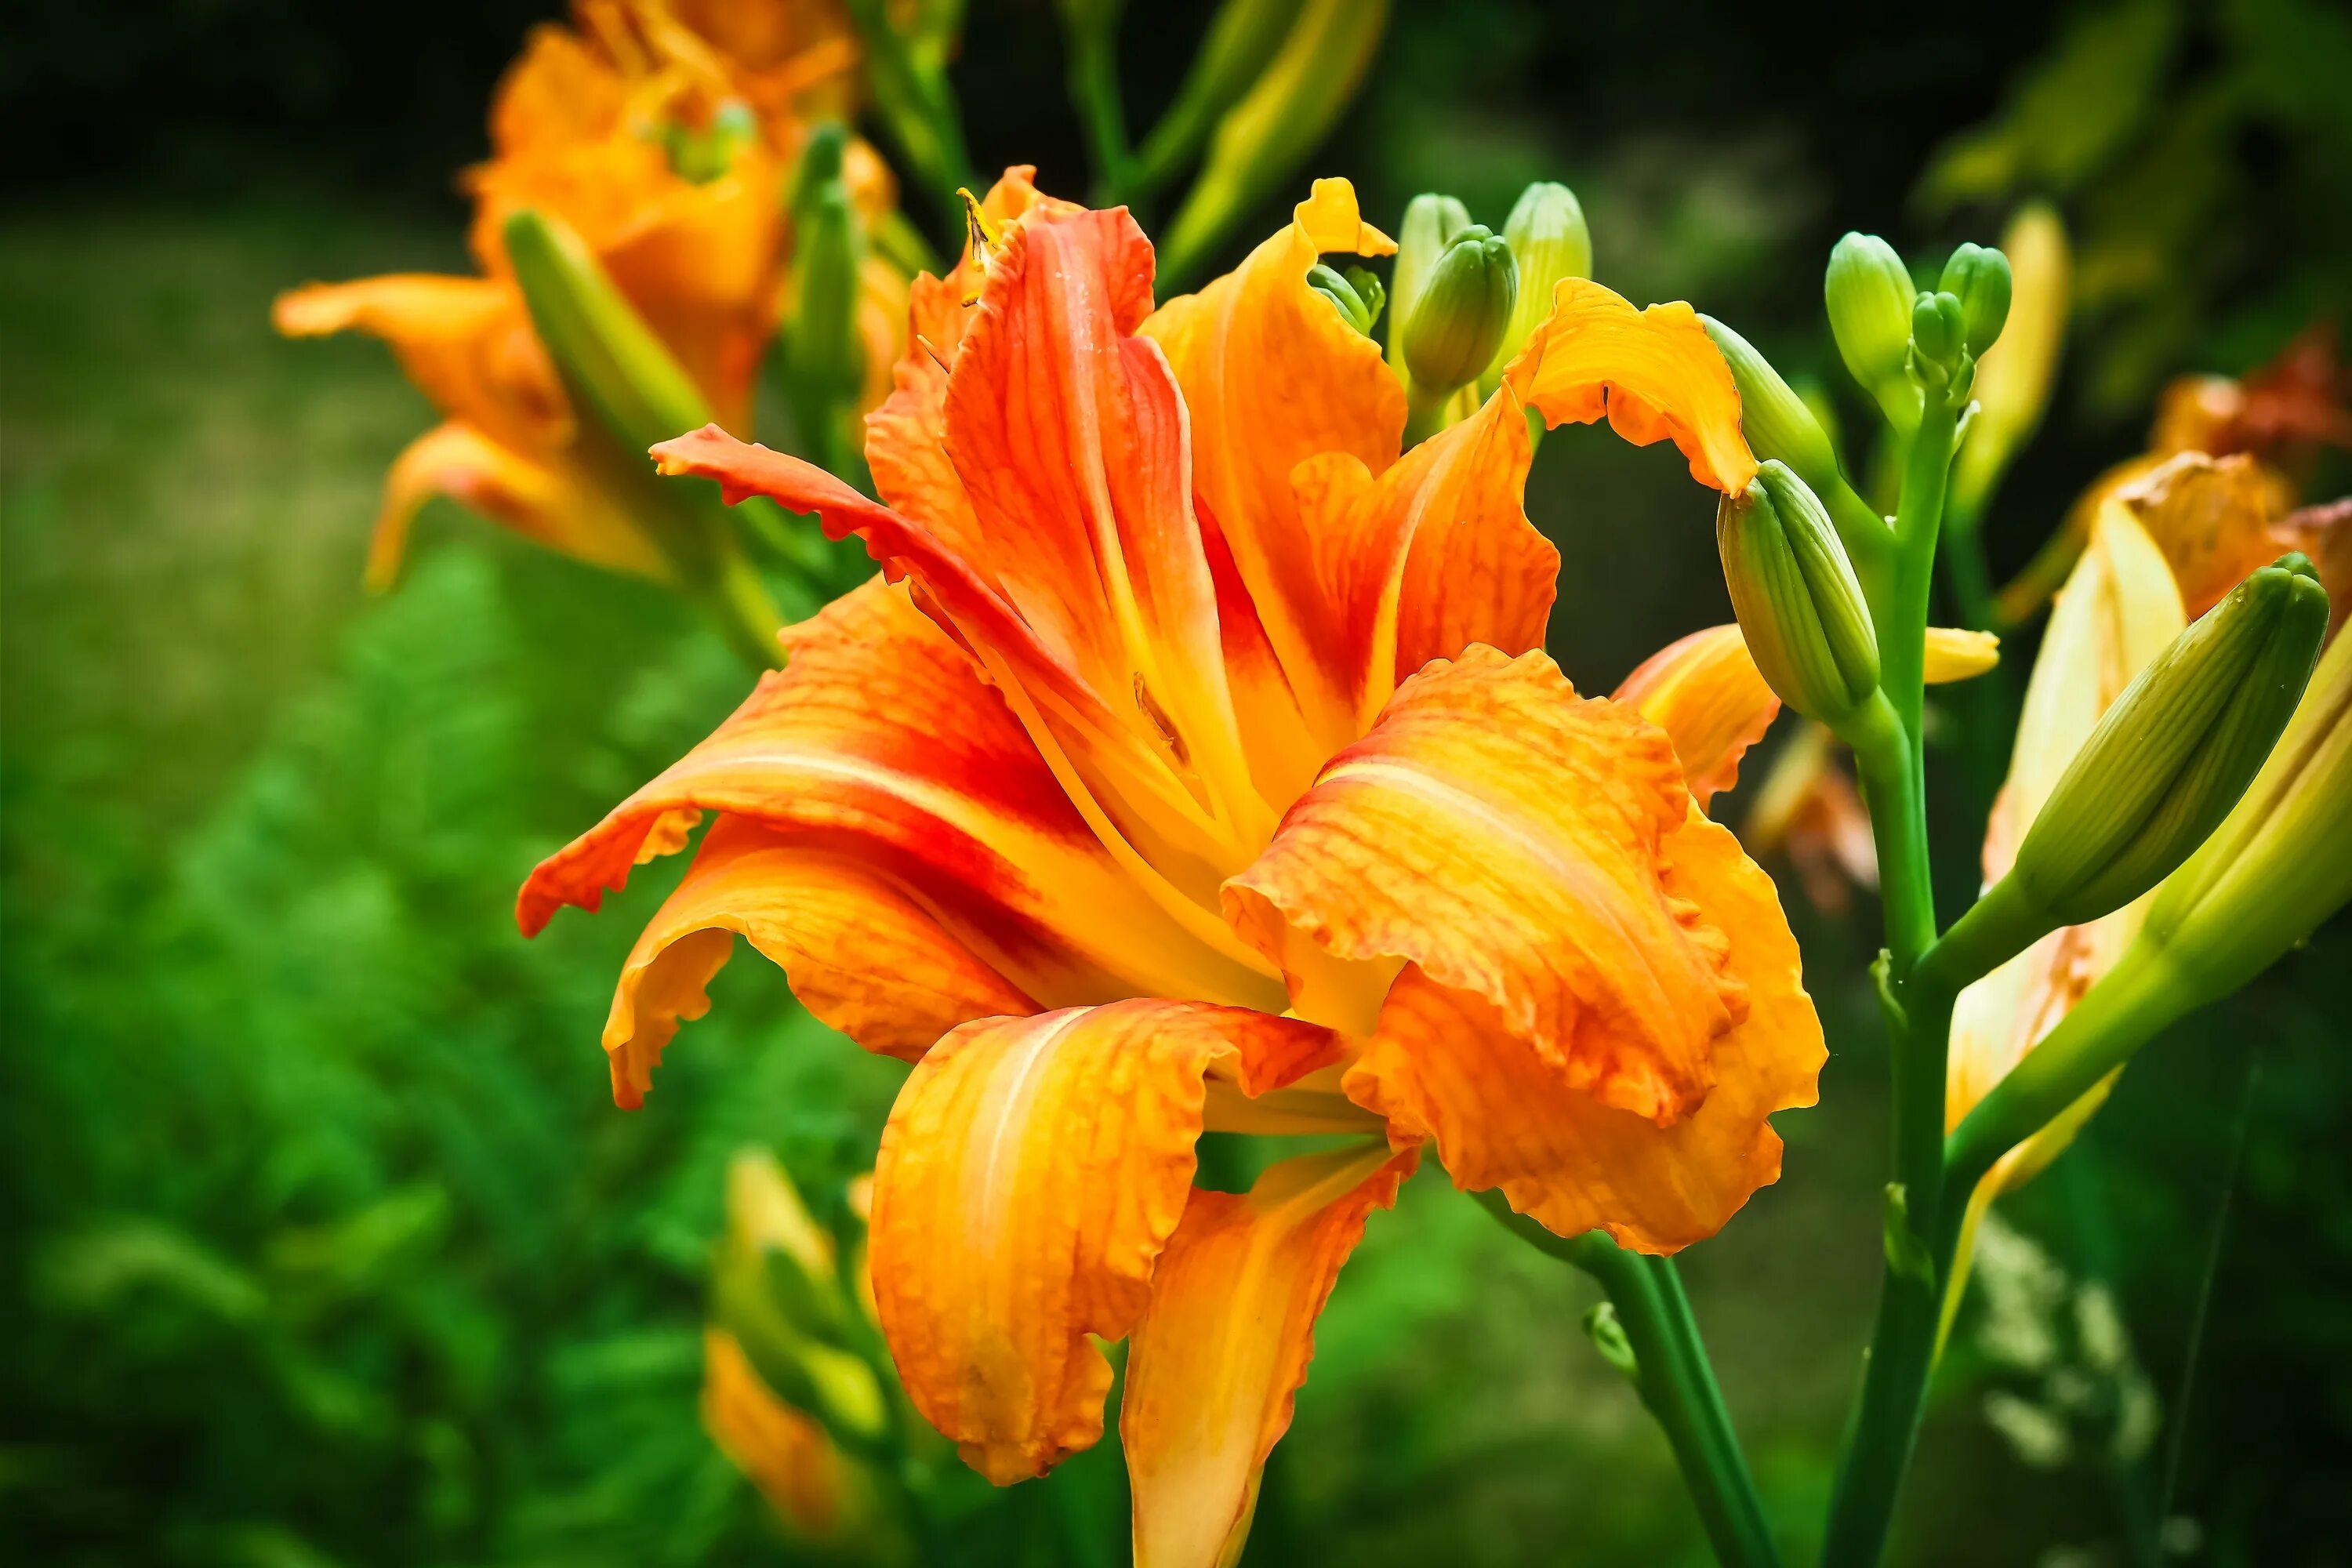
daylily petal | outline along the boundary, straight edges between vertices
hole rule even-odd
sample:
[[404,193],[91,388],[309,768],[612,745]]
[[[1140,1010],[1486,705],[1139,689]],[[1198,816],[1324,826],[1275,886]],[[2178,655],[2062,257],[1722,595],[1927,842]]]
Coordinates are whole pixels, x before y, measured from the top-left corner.
[[491,144],[498,156],[515,156],[547,153],[607,135],[620,121],[628,90],[619,72],[585,37],[557,23],[542,23],[530,29],[523,48],[495,87],[489,118]]
[[1195,1189],[1159,1261],[1147,1313],[1133,1332],[1119,1426],[1134,1496],[1134,1560],[1139,1568],[1209,1568],[1231,1561],[1247,1531],[1265,1458],[1290,1425],[1296,1394],[1307,1376],[1315,1322],[1371,1210],[1389,1207],[1415,1159],[1377,1147],[1296,1157],[1269,1167],[1246,1195]]
[[1716,793],[1735,785],[1741,757],[1765,734],[1781,706],[1755,664],[1738,625],[1730,623],[1690,634],[1654,654],[1623,680],[1612,695],[1614,700],[1629,705],[1671,737],[1693,799],[1703,811]]
[[1319,581],[1313,540],[1302,518],[1292,476],[1301,463],[1326,454],[1345,454],[1376,477],[1398,458],[1406,412],[1403,394],[1373,342],[1356,331],[1307,285],[1306,275],[1322,252],[1390,255],[1394,244],[1362,220],[1351,187],[1345,180],[1325,179],[1295,210],[1292,224],[1256,247],[1235,271],[1160,308],[1140,329],[1164,348],[1190,414],[1196,491],[1202,512],[1221,531],[1294,692],[1328,752],[1353,737],[1352,672],[1333,658],[1326,596]]
[[[1341,752],[1288,815],[1265,854],[1225,886],[1226,910],[1239,931],[1290,974],[1296,1010],[1356,1034],[1372,1033],[1388,978],[1405,963],[1434,986],[1483,997],[1514,1046],[1544,1063],[1569,1087],[1664,1126],[1696,1107],[1713,1083],[1712,1043],[1745,1013],[1740,984],[1723,972],[1724,944],[1704,909],[1669,895],[1662,880],[1662,845],[1693,809],[1669,737],[1622,704],[1580,698],[1544,654],[1512,658],[1478,646],[1406,681],[1366,739]],[[1340,976],[1318,974],[1311,953],[1348,966]],[[1325,978],[1352,982],[1337,994],[1318,992]]]
[[1188,492],[1184,410],[1158,347],[1131,334],[1150,305],[1150,249],[1126,214],[1035,210],[1001,242],[948,384],[946,447],[966,505],[947,533],[866,500],[820,470],[704,432],[657,447],[665,470],[719,478],[730,498],[753,490],[821,517],[835,535],[856,531],[889,571],[915,578],[922,604],[985,663],[1082,807],[1094,806],[1098,829],[1127,843],[1205,914],[1216,882],[1262,845],[1274,816],[1251,780],[1226,680],[1215,584]]
[[1402,678],[1479,642],[1516,654],[1540,647],[1554,595],[1560,556],[1527,519],[1521,497],[1532,450],[1517,398],[1505,387],[1472,416],[1419,445],[1375,479],[1357,458],[1339,453],[1311,460],[1297,475],[1301,510],[1321,563],[1318,573],[1335,611],[1338,656],[1350,675],[1357,731],[1369,727]]
[[[875,877],[817,882],[816,890],[836,903],[851,890],[881,883],[898,889],[900,903],[869,910],[860,921],[818,912],[793,940],[816,944],[836,931],[847,942],[887,931],[912,943],[910,898],[1020,993],[1051,1006],[1142,993],[1280,1005],[1278,989],[1184,932],[1104,852],[1022,730],[962,653],[896,590],[876,580],[786,635],[793,655],[713,735],[532,874],[519,900],[519,921],[534,933],[563,902],[595,910],[605,889],[620,889],[650,837],[662,848],[681,843],[680,813],[715,810],[768,829],[779,840],[855,861]],[[711,891],[746,894],[723,911],[688,887],[656,925],[751,930],[783,918],[781,887],[758,895],[730,879]],[[705,944],[676,961],[654,1006],[630,1028],[625,1055],[659,1048],[664,1007],[690,1017],[695,987],[716,967]],[[908,1049],[907,1024],[890,1022],[886,1005],[830,1001],[822,986],[811,996],[876,1049]],[[824,957],[824,986],[865,978],[878,999],[896,981],[854,948]],[[651,965],[663,938],[638,954]],[[978,995],[943,985],[940,997]]]
[[2272,523],[2284,509],[2280,485],[2253,458],[2241,454],[2216,458],[2200,452],[2184,452],[2168,459],[2119,492],[2118,500],[2128,508],[2163,552],[2171,568],[2188,616],[2194,620],[2227,595],[2245,576],[2279,553],[2271,535]]
[[[1097,793],[1105,771],[1129,783],[1159,784],[1179,799],[1152,802],[1181,815],[1185,785],[1169,767],[1166,733],[1155,727],[1149,740],[1089,686],[1067,659],[1045,643],[996,588],[925,527],[864,497],[820,468],[757,446],[740,443],[714,426],[654,447],[662,472],[715,479],[730,504],[751,493],[772,497],[793,511],[815,513],[830,537],[859,534],[890,579],[908,579],[917,603],[987,674],[993,701],[1008,704],[1066,798],[1118,866],[1190,936],[1247,971],[1262,962],[1229,931],[1206,903],[1210,861],[1198,855],[1185,857],[1145,835],[1134,816],[1112,817]],[[1127,711],[1151,716],[1129,693]],[[1197,885],[1187,889],[1171,872]],[[1200,994],[1184,986],[1172,994]]]
[[1718,937],[1726,973],[1745,988],[1745,1018],[1712,1042],[1713,1087],[1703,1102],[1671,1126],[1609,1107],[1570,1088],[1554,1066],[1514,1038],[1509,1019],[1482,997],[1407,969],[1382,1014],[1379,1037],[1347,1076],[1349,1093],[1390,1119],[1392,1141],[1433,1137],[1454,1183],[1467,1191],[1498,1186],[1514,1207],[1564,1236],[1601,1227],[1625,1247],[1667,1253],[1715,1233],[1757,1188],[1778,1179],[1782,1144],[1766,1118],[1779,1110],[1812,1104],[1825,1051],[1819,1020],[1801,986],[1800,956],[1769,879],[1743,854],[1732,834],[1692,810],[1685,826],[1664,844],[1664,892],[1673,901],[1701,910]]
[[1196,771],[1210,789],[1217,814],[1254,847],[1271,823],[1249,783],[1226,683],[1213,584],[1191,501],[1185,407],[1159,346],[1132,333],[1151,310],[1151,247],[1124,210],[1109,213],[1040,214],[1011,232],[995,258],[948,388],[947,445],[988,543],[991,575],[1024,620],[1049,646],[1067,650],[1097,693],[1124,698],[1168,748],[1172,763]]
[[[646,928],[625,963],[604,1036],[617,1104],[636,1107],[678,1022],[701,1017],[709,1005],[705,986],[730,956],[738,933],[788,973],[794,994],[818,1018],[871,1050],[912,1061],[947,1030],[976,1017],[1035,1013],[1039,1004],[977,948],[988,946],[981,921],[963,920],[964,935],[919,900],[913,889],[877,867],[730,815],[715,822],[684,879]],[[1008,955],[1005,969],[1029,969],[1032,984],[1063,968],[1062,984],[1039,987],[1066,995],[1101,989],[1104,982],[1068,966],[1066,957],[1032,948],[1025,964]]]
[[1608,418],[1619,436],[1638,446],[1670,437],[1689,462],[1692,475],[1699,483],[1727,493],[1740,493],[1753,478],[1758,466],[1741,431],[1739,397],[1727,364],[1685,302],[1659,303],[1638,311],[1620,295],[1589,279],[1565,279],[1557,285],[1551,316],[1537,329],[1504,374],[1528,405],[1541,413],[1549,426]]
[[2280,551],[2300,550],[2313,560],[2331,604],[2329,638],[2337,635],[2352,613],[2352,497],[2298,509],[2288,513],[2273,529],[2273,542]]
[[671,569],[651,540],[594,485],[578,481],[569,469],[523,457],[469,426],[450,421],[434,428],[404,448],[387,471],[382,506],[370,546],[365,580],[373,590],[388,590],[398,579],[412,521],[424,503],[443,495],[544,545],[608,569],[667,582]]
[[357,330],[383,340],[393,348],[405,374],[443,413],[519,451],[548,451],[568,438],[572,420],[554,370],[532,332],[520,297],[506,280],[425,274],[395,274],[339,284],[312,284],[278,296],[272,320],[280,332],[299,338]]
[[1990,632],[1962,628],[1930,626],[1926,629],[1923,678],[1928,685],[1953,683],[1975,678],[1999,666],[2000,638]]
[[1120,1339],[1144,1317],[1156,1260],[1183,1215],[1210,1072],[1221,1071],[1254,1095],[1335,1060],[1341,1043],[1326,1030],[1265,1013],[1177,1002],[1137,1001],[968,1025],[943,1038],[915,1068],[890,1113],[875,1173],[870,1258],[878,1316],[909,1398],[979,1471],[1001,1484],[1039,1474],[1099,1438],[1111,1366],[1088,1338]]
[[[977,521],[945,447],[945,402],[948,382],[984,274],[985,260],[967,251],[944,279],[921,274],[908,287],[908,334],[895,369],[893,391],[867,418],[866,457],[878,493],[896,510],[917,521],[961,557],[978,558],[982,550]],[[1001,230],[1014,225],[1030,210],[1048,201],[1033,185],[1034,167],[1009,168],[982,202],[983,214]]]

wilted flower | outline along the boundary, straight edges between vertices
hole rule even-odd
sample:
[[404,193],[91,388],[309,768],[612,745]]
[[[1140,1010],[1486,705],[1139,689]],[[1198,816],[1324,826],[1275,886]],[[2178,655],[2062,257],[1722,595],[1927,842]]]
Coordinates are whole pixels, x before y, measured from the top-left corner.
[[[993,1479],[1034,1476],[1098,1437],[1111,1369],[1094,1342],[1133,1335],[1122,1421],[1143,1563],[1219,1562],[1245,1531],[1260,1465],[1288,1424],[1318,1311],[1364,1225],[1433,1141],[1458,1185],[1494,1189],[1561,1235],[1601,1226],[1629,1247],[1666,1252],[1714,1232],[1780,1164],[1769,1112],[1811,1100],[1822,1040],[1771,883],[1696,805],[1690,784],[1725,771],[1711,737],[1749,726],[1681,721],[1709,707],[1708,682],[1655,678],[1643,705],[1580,698],[1540,648],[1558,557],[1522,512],[1529,406],[1554,423],[1605,417],[1635,441],[1673,438],[1708,487],[1739,491],[1753,475],[1728,373],[1686,306],[1633,307],[1575,279],[1479,412],[1403,454],[1404,395],[1376,348],[1308,281],[1320,252],[1386,253],[1344,182],[1328,181],[1232,275],[1154,311],[1151,249],[1128,216],[1043,200],[1017,170],[992,193],[955,275],[915,285],[915,347],[869,426],[868,458],[886,507],[809,466],[707,430],[664,445],[664,468],[774,499],[864,540],[885,574],[790,634],[793,658],[707,742],[533,874],[520,899],[525,929],[601,895],[716,811],[692,868],[628,958],[605,1036],[617,1095],[630,1104],[740,932],[785,966],[804,1003],[867,1047],[916,1061],[883,1136],[873,1201],[872,1269],[879,1318],[913,1403]],[[1192,1190],[1193,1142],[1202,1131],[1354,1132],[1357,1143],[1275,1164],[1245,1195]]]

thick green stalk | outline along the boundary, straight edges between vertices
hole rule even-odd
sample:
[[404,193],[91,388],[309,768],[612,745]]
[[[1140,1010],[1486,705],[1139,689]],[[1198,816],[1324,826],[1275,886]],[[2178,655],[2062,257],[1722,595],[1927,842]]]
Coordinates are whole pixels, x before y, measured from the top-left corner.
[[1937,1342],[1942,1271],[1926,1240],[1936,1232],[1943,1194],[1943,1124],[1952,993],[1938,984],[1914,983],[1912,970],[1934,941],[1937,928],[1926,833],[1922,737],[1925,640],[1957,414],[1942,395],[1930,395],[1904,452],[1890,612],[1879,624],[1883,693],[1900,731],[1888,736],[1883,720],[1856,741],[1880,858],[1887,951],[1883,984],[1889,1005],[1894,1183],[1890,1185],[1886,1268],[1879,1310],[1832,1500],[1823,1557],[1824,1568],[1866,1568],[1878,1563],[1914,1440]]
[[1877,850],[1887,948],[1895,974],[1905,975],[1936,938],[1931,874],[1915,744],[1884,687],[1845,737],[1853,747]]
[[1478,1199],[1499,1222],[1539,1250],[1568,1262],[1596,1279],[1608,1295],[1633,1352],[1636,1391],[1668,1438],[1719,1562],[1728,1568],[1775,1568],[1780,1560],[1755,1486],[1675,1266],[1670,1258],[1640,1255],[1620,1248],[1599,1231],[1570,1238],[1558,1237],[1534,1220],[1512,1212],[1499,1193],[1488,1192]]

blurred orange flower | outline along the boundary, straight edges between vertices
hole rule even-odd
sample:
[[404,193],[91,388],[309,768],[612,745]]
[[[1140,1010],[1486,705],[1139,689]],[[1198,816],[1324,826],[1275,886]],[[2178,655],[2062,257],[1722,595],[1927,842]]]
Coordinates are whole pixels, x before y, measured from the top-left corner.
[[[2192,618],[2252,569],[2236,562],[2258,552],[2248,541],[2292,509],[2319,447],[2352,447],[2352,377],[2337,359],[2335,330],[2323,324],[2303,331],[2269,363],[2240,379],[2195,374],[2176,379],[2162,394],[2146,452],[2114,465],[2085,489],[2032,563],[2001,591],[1998,610],[2006,623],[2022,622],[2049,597],[2086,546],[2099,513],[2113,499],[2131,500],[2142,512],[2168,501],[2184,509],[2168,522],[2150,522],[2151,530],[2178,567],[2185,548],[2220,555],[2201,582],[2183,580]],[[2235,542],[2213,537],[2192,544],[2199,503],[2216,504],[2223,489],[2261,498],[2259,528],[2243,525]],[[2343,566],[2324,580],[2333,600],[2341,603],[2352,582]],[[2291,537],[2263,552],[2257,565],[2296,545]],[[2235,495],[2220,515],[2242,516]]]
[[[1605,417],[1634,441],[1674,440],[1703,484],[1736,490],[1753,474],[1728,372],[1686,305],[1643,310],[1577,279],[1475,415],[1403,453],[1404,396],[1378,350],[1307,282],[1321,252],[1389,253],[1344,181],[1328,181],[1229,277],[1154,310],[1152,249],[1129,216],[1044,199],[1016,169],[984,203],[977,252],[913,289],[913,342],[866,447],[885,506],[812,467],[708,429],[657,447],[663,468],[765,496],[864,540],[884,574],[788,635],[793,655],[713,736],[532,874],[520,900],[526,931],[568,902],[587,908],[712,811],[696,861],[627,959],[604,1037],[617,1098],[630,1105],[740,932],[786,969],[805,1005],[865,1046],[916,1063],[889,1118],[875,1173],[870,1261],[879,1318],[913,1403],[993,1480],[1034,1476],[1098,1438],[1111,1369],[1095,1342],[1133,1336],[1123,1417],[1140,1563],[1215,1563],[1241,1539],[1266,1453],[1287,1426],[1319,1310],[1362,1229],[1433,1140],[1457,1185],[1500,1191],[1548,1226],[1666,1253],[1715,1232],[1780,1165],[1770,1112],[1811,1102],[1824,1047],[1772,883],[1697,806],[1772,711],[1751,662],[1685,649],[1623,700],[1580,698],[1541,648],[1559,558],[1522,510],[1530,406],[1554,423]],[[1193,1189],[1194,1142],[1204,1130],[1358,1133],[1357,1144],[1275,1164],[1245,1195]]]
[[[788,247],[782,202],[782,176],[805,137],[805,115],[842,106],[855,46],[836,6],[797,0],[740,6],[668,5],[657,0],[579,0],[575,27],[539,26],[498,88],[489,117],[492,157],[465,176],[476,206],[470,238],[480,277],[395,274],[343,284],[314,284],[280,296],[273,314],[280,331],[303,337],[356,329],[385,339],[445,421],[404,449],[390,470],[367,569],[371,585],[387,587],[397,574],[411,519],[427,499],[445,494],[538,542],[607,568],[667,579],[668,564],[580,434],[559,375],[537,338],[503,250],[503,224],[519,208],[538,209],[574,230],[706,397],[719,423],[741,426],[758,365],[774,330]],[[867,313],[870,360],[887,365],[900,351],[894,325],[904,287],[876,261],[882,309]],[[852,190],[877,219],[894,200],[887,173],[869,149],[853,147]]]

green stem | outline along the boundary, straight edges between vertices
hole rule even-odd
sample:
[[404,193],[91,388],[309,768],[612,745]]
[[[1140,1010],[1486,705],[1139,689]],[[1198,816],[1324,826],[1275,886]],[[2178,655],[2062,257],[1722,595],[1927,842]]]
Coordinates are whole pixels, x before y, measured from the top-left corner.
[[698,585],[693,596],[730,644],[755,671],[782,667],[784,656],[777,636],[783,620],[764,583],[741,551],[730,542],[717,554],[709,579]]
[[1877,852],[1887,945],[1896,976],[1904,975],[1936,940],[1931,869],[1916,770],[1918,754],[1890,698],[1881,689],[1844,737],[1853,747]]
[[[1934,1237],[1944,1204],[1943,1128],[1952,991],[1912,973],[1937,936],[1931,868],[1927,848],[1922,739],[1925,637],[1958,414],[1942,396],[1930,396],[1902,455],[1902,481],[1895,520],[1894,576],[1887,616],[1879,623],[1883,702],[1892,716],[1873,710],[1854,741],[1881,860],[1882,900],[1887,938],[1886,986],[1894,1028],[1890,1045],[1893,1164],[1913,1236]],[[1925,1273],[1906,1263],[1891,1238],[1878,1314],[1832,1502],[1823,1558],[1825,1568],[1867,1568],[1879,1561],[1915,1439],[1922,1401],[1935,1356],[1947,1252]]]
[[1634,1354],[1636,1392],[1665,1433],[1719,1562],[1728,1568],[1775,1568],[1780,1561],[1756,1488],[1672,1259],[1626,1252],[1597,1231],[1569,1239],[1557,1237],[1534,1220],[1512,1212],[1499,1193],[1479,1194],[1479,1201],[1502,1225],[1541,1251],[1567,1261],[1599,1281],[1614,1307]]

